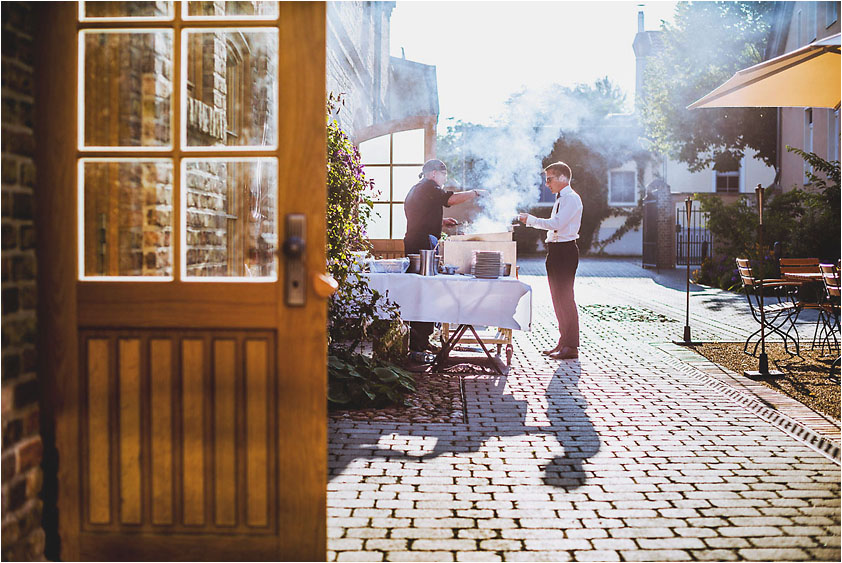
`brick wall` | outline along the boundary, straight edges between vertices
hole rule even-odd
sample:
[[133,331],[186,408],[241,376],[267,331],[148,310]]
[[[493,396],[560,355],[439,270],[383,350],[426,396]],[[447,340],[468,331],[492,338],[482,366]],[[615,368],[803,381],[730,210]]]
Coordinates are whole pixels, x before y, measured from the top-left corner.
[[326,59],[327,73],[327,91],[336,94],[344,93],[345,106],[338,114],[339,126],[353,137],[355,132],[379,122],[390,120],[387,103],[388,98],[390,61],[389,50],[391,12],[394,6],[393,2],[350,2],[330,2],[327,7],[328,31]]
[[658,257],[657,259],[659,268],[674,268],[676,259],[675,254],[675,235],[676,213],[670,186],[663,182],[657,180],[652,182],[651,186],[657,182],[658,230]]
[[29,2],[3,2],[2,9],[2,469],[2,560],[40,560],[44,553],[44,534],[41,524],[42,502],[39,498],[42,482],[41,460],[43,447],[39,431],[39,386],[36,371],[36,274],[34,207],[33,203],[35,184],[33,117],[33,18]]

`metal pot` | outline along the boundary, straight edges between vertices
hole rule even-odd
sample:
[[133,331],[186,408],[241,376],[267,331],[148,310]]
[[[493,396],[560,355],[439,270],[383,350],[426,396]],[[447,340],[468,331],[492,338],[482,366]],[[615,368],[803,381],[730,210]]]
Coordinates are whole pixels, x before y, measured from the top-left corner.
[[434,250],[420,250],[420,274],[423,276],[435,276],[437,272],[438,261]]
[[408,256],[410,263],[408,270],[409,273],[416,273],[416,274],[420,273],[420,254],[408,254]]

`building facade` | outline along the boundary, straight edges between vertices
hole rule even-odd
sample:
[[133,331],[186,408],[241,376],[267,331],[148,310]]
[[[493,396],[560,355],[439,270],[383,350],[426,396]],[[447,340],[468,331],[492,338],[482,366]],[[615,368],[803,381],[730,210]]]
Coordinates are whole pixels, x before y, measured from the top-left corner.
[[[811,152],[828,161],[840,161],[840,121],[839,108],[787,108],[778,109],[778,167],[780,171],[779,184],[783,190],[809,187],[808,168],[801,157],[786,150],[788,146]],[[840,33],[839,2],[809,2],[781,2],[776,4],[776,17],[770,40],[766,58],[770,59],[829,36]]]

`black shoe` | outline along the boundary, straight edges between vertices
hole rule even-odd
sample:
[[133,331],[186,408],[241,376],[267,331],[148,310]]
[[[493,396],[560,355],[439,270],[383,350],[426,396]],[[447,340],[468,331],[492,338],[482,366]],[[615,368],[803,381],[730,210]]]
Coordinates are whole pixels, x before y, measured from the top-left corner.
[[550,358],[559,360],[576,359],[578,358],[578,349],[574,347],[563,347],[559,352],[555,353],[549,355]]

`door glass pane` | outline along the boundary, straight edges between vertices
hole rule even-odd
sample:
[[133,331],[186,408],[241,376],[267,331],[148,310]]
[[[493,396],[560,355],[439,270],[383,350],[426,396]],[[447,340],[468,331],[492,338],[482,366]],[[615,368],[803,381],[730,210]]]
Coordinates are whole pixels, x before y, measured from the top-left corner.
[[399,132],[393,134],[393,164],[422,164],[425,162],[424,155],[424,129],[416,129],[412,130]]
[[273,19],[278,16],[278,3],[274,1],[259,0],[255,1],[248,1],[230,0],[222,2],[218,1],[201,1],[191,0],[187,2],[188,12],[187,17],[215,18]]
[[382,202],[389,201],[390,193],[390,168],[387,166],[365,166],[364,170],[365,176],[367,180],[374,180],[374,189],[370,194],[373,200]]
[[404,201],[407,194],[412,187],[420,181],[419,175],[423,166],[395,166],[393,169],[393,179],[394,183],[393,196],[393,201]]
[[133,160],[125,159],[104,160],[82,159],[80,163],[80,183],[83,187],[83,201],[80,207],[83,211],[82,231],[83,261],[80,269],[86,276],[172,276],[172,162],[168,159]]
[[219,159],[185,159],[182,184],[186,222],[183,226],[183,241],[186,257],[183,261],[186,277],[238,277],[276,279],[277,219],[276,195],[278,176],[277,160],[273,158]]
[[396,239],[402,239],[406,233],[406,217],[404,211],[404,204],[394,204],[392,207],[392,233],[391,238]]
[[106,1],[80,2],[80,19],[123,19],[173,19],[173,1],[159,1],[137,0],[135,1]]
[[359,148],[362,164],[390,164],[390,135],[385,135],[359,143]]
[[367,237],[370,239],[386,239],[390,238],[389,228],[390,210],[389,204],[374,204],[370,218],[367,227]]
[[130,31],[112,32],[90,31],[81,33],[80,42],[84,64],[83,84],[81,88],[83,95],[82,117],[84,124],[80,123],[83,134],[80,143],[85,147],[165,147],[171,144],[171,110],[173,35],[171,31]]
[[277,130],[276,102],[277,98],[278,37],[277,30],[224,30],[220,29],[200,32],[188,31],[184,33],[184,42],[187,52],[186,84],[182,91],[186,92],[183,118],[186,130],[182,133],[186,146],[195,147],[271,147],[276,144]]

